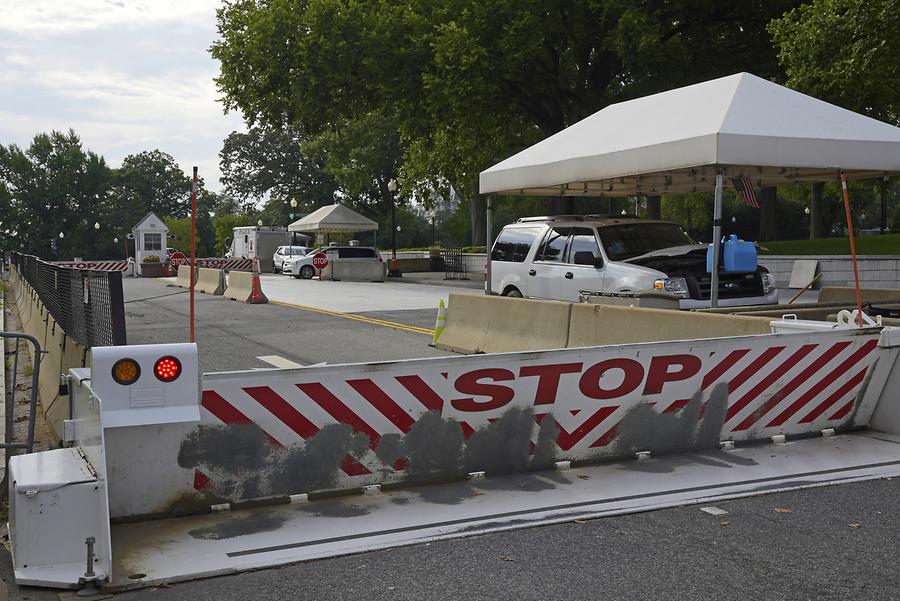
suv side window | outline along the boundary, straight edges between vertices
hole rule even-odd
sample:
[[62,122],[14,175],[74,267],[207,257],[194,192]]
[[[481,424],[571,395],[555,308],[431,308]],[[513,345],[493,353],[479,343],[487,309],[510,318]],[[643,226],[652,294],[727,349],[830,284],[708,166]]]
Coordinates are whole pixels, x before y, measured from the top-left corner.
[[492,249],[491,258],[492,261],[514,262],[523,263],[534,241],[538,236],[540,232],[540,228],[507,228],[502,231],[498,237]]
[[563,262],[568,239],[571,228],[562,228],[554,227],[547,232],[535,259],[536,261],[551,262]]
[[602,258],[597,240],[592,229],[588,228],[574,227],[571,231],[571,237],[569,255],[569,263],[581,265],[595,266],[595,260]]

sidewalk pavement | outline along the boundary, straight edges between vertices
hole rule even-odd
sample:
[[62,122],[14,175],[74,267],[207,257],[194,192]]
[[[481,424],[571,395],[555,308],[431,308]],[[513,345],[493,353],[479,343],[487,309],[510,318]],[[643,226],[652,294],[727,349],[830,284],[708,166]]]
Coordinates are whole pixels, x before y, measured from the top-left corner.
[[414,284],[423,284],[484,290],[484,283],[482,274],[468,274],[468,279],[446,279],[445,272],[440,272],[413,272],[403,273],[401,278],[391,278],[390,281]]

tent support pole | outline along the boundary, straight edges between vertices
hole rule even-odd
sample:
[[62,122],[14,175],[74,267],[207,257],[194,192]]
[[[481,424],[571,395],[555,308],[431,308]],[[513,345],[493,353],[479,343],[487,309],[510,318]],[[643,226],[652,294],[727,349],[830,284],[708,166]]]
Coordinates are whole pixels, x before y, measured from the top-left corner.
[[713,263],[712,270],[710,274],[710,304],[711,308],[718,308],[719,286],[719,274],[718,270],[722,248],[721,246],[722,228],[722,216],[723,176],[721,167],[716,169],[716,179],[714,209],[713,232],[712,240],[713,246]]
[[492,196],[487,194],[486,203],[486,242],[485,291],[486,295],[492,295],[491,284],[492,270],[491,259],[492,237]]

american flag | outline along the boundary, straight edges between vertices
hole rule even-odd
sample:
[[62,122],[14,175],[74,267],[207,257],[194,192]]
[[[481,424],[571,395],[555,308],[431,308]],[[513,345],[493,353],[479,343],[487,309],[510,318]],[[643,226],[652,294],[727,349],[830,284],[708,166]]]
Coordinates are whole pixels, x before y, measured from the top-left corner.
[[759,209],[760,207],[752,181],[748,177],[743,176],[739,177],[730,178],[734,187],[746,204],[752,208]]

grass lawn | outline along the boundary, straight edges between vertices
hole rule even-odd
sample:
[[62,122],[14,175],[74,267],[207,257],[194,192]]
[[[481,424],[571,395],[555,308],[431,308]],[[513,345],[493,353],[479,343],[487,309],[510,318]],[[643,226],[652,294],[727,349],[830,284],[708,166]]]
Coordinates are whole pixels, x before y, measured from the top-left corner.
[[[824,238],[812,240],[794,240],[761,242],[759,244],[768,250],[761,250],[761,254],[776,255],[850,255],[850,249],[849,238]],[[857,254],[862,255],[900,255],[900,234],[855,237]]]

